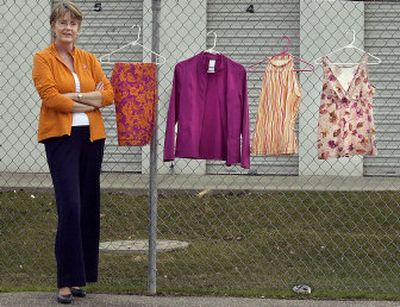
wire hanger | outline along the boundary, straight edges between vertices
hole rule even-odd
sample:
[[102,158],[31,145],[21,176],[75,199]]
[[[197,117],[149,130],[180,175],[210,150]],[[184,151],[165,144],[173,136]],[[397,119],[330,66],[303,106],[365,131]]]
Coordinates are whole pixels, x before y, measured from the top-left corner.
[[211,35],[209,34],[213,34],[214,36],[213,46],[209,49],[205,50],[205,52],[207,52],[215,54],[219,54],[219,52],[215,50],[214,50],[216,46],[217,40],[217,33],[214,31],[210,31],[208,32],[207,32],[206,36]]
[[[364,50],[359,48],[354,45],[356,38],[356,33],[354,29],[352,30],[353,34],[353,39],[351,43],[343,47],[337,49],[323,56],[318,58],[315,60],[315,64],[321,64],[322,62],[321,63],[322,58],[327,57],[340,51],[346,49],[354,49],[370,55],[368,56],[374,59],[378,61],[376,62],[368,62],[367,64],[373,65],[377,65],[381,63],[382,61],[381,59],[369,53]],[[353,63],[349,62],[343,63],[337,63],[331,62],[331,64],[338,65],[356,65],[360,63]]]
[[160,65],[165,63],[166,62],[166,58],[160,54],[155,52],[152,50],[139,43],[141,31],[141,27],[138,25],[133,25],[131,29],[134,29],[136,26],[138,29],[137,38],[136,40],[124,45],[118,49],[114,50],[109,53],[99,57],[99,59],[100,63],[113,65],[114,63],[115,62],[111,62],[111,56],[115,53],[124,49],[130,46],[139,46],[143,48],[145,50],[157,56],[162,61],[158,61],[154,64]]
[[269,61],[275,57],[287,55],[301,62],[306,64],[308,68],[302,69],[293,69],[293,71],[304,72],[312,72],[316,69],[315,68],[313,64],[301,58],[291,54],[289,51],[289,49],[291,45],[291,40],[289,36],[285,35],[283,37],[282,35],[282,40],[286,40],[287,44],[286,45],[282,51],[274,54],[270,57],[267,57],[261,61],[258,62],[250,65],[248,68],[249,73],[250,72],[264,72],[265,70],[266,69],[260,70],[255,69],[255,67],[263,63],[265,63]]

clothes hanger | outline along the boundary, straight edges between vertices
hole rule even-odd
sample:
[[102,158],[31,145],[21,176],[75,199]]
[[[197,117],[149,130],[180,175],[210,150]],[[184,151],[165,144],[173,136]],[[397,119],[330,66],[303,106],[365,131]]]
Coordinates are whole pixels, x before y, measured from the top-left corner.
[[210,48],[204,51],[205,52],[211,53],[213,54],[217,54],[221,53],[219,52],[215,50],[214,50],[216,46],[217,38],[217,33],[214,31],[211,31],[207,32],[206,36],[211,35],[209,34],[213,34],[214,36],[213,46]]
[[249,72],[264,72],[265,70],[266,69],[261,70],[257,70],[254,68],[260,64],[265,63],[271,60],[272,58],[280,56],[288,55],[293,58],[301,62],[306,64],[308,68],[302,69],[293,69],[293,71],[300,72],[312,72],[316,69],[315,68],[313,64],[301,58],[294,55],[289,52],[289,48],[291,45],[291,40],[289,36],[284,35],[283,37],[282,35],[282,40],[286,40],[287,44],[286,45],[282,51],[274,54],[271,57],[267,57],[261,61],[260,61],[249,66],[248,69]]
[[[317,58],[314,62],[316,64],[322,64],[322,59],[338,52],[345,49],[354,49],[362,52],[369,55],[372,58],[378,61],[376,62],[369,62],[366,64],[373,65],[377,65],[381,63],[382,61],[381,59],[369,53],[364,50],[359,48],[354,45],[356,37],[356,33],[354,29],[352,30],[353,34],[353,39],[351,43],[343,47],[337,49],[321,57]],[[331,64],[338,65],[356,65],[360,63],[353,63],[349,62],[343,63],[339,63],[331,62]]]
[[294,69],[294,71],[303,72],[312,72],[315,70],[315,66],[311,63],[307,61],[306,60],[294,55],[289,52],[289,48],[291,45],[291,40],[289,36],[284,35],[283,37],[282,35],[282,39],[286,39],[288,43],[287,44],[282,52],[274,54],[271,58],[278,57],[276,56],[288,55],[297,60],[300,62],[304,63],[310,68],[300,69]]
[[166,58],[160,54],[155,52],[152,50],[139,43],[141,31],[141,27],[138,25],[134,25],[133,24],[132,29],[136,27],[138,28],[137,38],[136,40],[124,45],[118,49],[114,50],[109,53],[99,57],[99,60],[101,64],[107,64],[112,65],[116,63],[112,62],[111,61],[111,56],[115,53],[124,49],[130,46],[139,46],[143,48],[145,50],[157,56],[162,61],[158,61],[154,64],[159,65],[163,64],[166,62]]

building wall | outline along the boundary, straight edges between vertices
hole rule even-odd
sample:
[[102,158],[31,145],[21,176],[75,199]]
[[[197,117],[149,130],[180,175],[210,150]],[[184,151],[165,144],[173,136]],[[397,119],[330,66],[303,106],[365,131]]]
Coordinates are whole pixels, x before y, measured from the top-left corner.
[[50,30],[49,23],[50,7],[47,0],[38,0],[34,2],[26,2],[21,5],[21,1],[6,1],[0,6],[1,16],[1,35],[0,54],[1,58],[0,65],[0,96],[2,100],[0,106],[1,119],[0,124],[0,171],[13,172],[41,172],[48,171],[44,151],[44,146],[37,143],[37,132],[40,101],[31,77],[31,70],[32,58],[35,52],[47,46],[50,38]]
[[[165,126],[174,69],[176,63],[192,56],[206,48],[206,31],[207,13],[206,15],[207,4],[206,0],[191,1],[187,0],[166,0],[162,2],[161,15],[160,49],[163,56],[167,57],[167,62],[160,67],[159,72],[159,96],[158,109],[159,113],[158,120],[159,129],[158,138],[158,143],[159,173],[173,173],[177,174],[182,173],[193,174],[191,173],[201,174],[205,173],[205,162],[200,160],[180,159],[175,159],[174,163],[162,163]],[[147,0],[147,4],[152,2]]]
[[[353,37],[352,30],[356,31],[357,40],[355,44],[360,48],[363,48],[364,37],[364,4],[359,2],[301,0],[300,35],[300,57],[312,61],[350,43]],[[322,68],[319,64],[314,74],[300,73],[303,95],[299,113],[299,175],[325,175],[348,176],[363,176],[363,158],[359,156],[349,158],[331,159],[326,161],[317,159],[318,118],[323,74]],[[340,61],[359,61],[361,55],[353,52],[354,58],[342,59]]]
[[[198,174],[245,173],[239,168],[226,168],[224,164],[197,160],[177,159],[173,164],[162,161],[165,124],[174,67],[177,62],[190,57],[212,45],[212,36],[206,37],[207,30],[215,30],[218,34],[217,49],[246,66],[266,55],[280,50],[282,42],[279,37],[288,33],[292,38],[292,53],[300,55],[304,59],[312,60],[350,42],[352,38],[351,29],[356,31],[356,46],[364,48],[364,30],[366,37],[365,49],[383,57],[383,65],[371,68],[371,77],[378,87],[376,118],[379,156],[375,158],[356,157],[325,161],[318,160],[316,147],[319,99],[321,90],[322,72],[320,65],[315,74],[300,73],[303,95],[299,113],[297,130],[299,142],[299,155],[294,157],[262,158],[252,158],[252,173],[271,175],[323,175],[360,176],[364,175],[381,176],[395,176],[399,174],[397,114],[397,79],[395,71],[398,65],[396,56],[398,24],[400,5],[372,3],[364,6],[363,2],[341,1],[290,0],[284,7],[279,0],[261,0],[253,2],[255,11],[251,16],[245,12],[247,5],[240,1],[203,0],[194,2],[187,0],[163,0],[161,11],[160,52],[168,61],[159,67],[158,136],[158,164],[160,173],[194,173]],[[43,145],[37,143],[36,138],[40,101],[31,79],[31,65],[34,52],[46,47],[50,40],[50,28],[48,22],[51,1],[39,0],[23,5],[17,1],[0,2],[0,41],[0,59],[0,94],[3,98],[0,107],[0,171],[15,172],[48,172]],[[142,8],[137,4],[141,1],[115,0],[103,3],[103,14],[93,13],[92,4],[81,1],[87,15],[86,24],[79,40],[80,47],[101,55],[128,40],[133,40],[136,34],[129,28],[134,24],[141,24],[143,29],[143,44],[151,48],[151,0],[144,0]],[[109,137],[108,143],[109,151],[105,157],[105,171],[126,171],[147,173],[149,165],[149,146],[138,148],[121,148],[116,145],[115,125],[107,125]],[[249,94],[251,125],[254,125],[261,77],[249,74]],[[134,54],[140,60],[150,60],[149,53],[135,48]],[[114,115],[111,109],[104,112],[111,124]]]

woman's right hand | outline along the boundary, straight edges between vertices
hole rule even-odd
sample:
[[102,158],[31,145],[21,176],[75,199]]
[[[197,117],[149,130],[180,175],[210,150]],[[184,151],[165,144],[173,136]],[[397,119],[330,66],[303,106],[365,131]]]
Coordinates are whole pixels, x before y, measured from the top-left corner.
[[79,112],[88,112],[93,111],[97,108],[96,107],[84,104],[78,102],[74,102],[73,108],[72,109],[72,113]]

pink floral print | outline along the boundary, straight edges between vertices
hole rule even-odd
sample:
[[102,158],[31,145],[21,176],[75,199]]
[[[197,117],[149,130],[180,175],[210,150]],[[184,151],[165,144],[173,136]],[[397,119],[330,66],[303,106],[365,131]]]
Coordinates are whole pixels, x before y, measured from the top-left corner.
[[[353,77],[348,86],[347,90],[343,87],[334,71],[335,66],[325,56],[323,60],[324,78],[320,107],[319,109],[318,138],[317,144],[318,150],[318,159],[324,159],[346,157],[354,155],[366,155],[373,156],[377,155],[375,139],[375,130],[372,107],[372,99],[375,92],[375,89],[368,79],[368,74],[366,65],[367,61],[367,54],[364,54],[361,61],[356,68],[354,72]],[[337,71],[341,70],[337,64]]]

